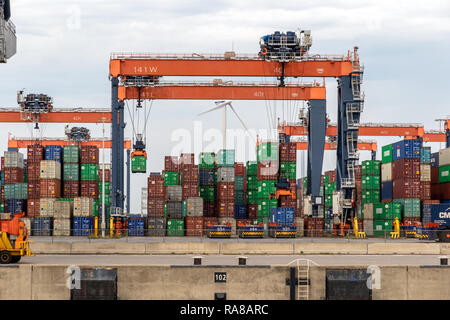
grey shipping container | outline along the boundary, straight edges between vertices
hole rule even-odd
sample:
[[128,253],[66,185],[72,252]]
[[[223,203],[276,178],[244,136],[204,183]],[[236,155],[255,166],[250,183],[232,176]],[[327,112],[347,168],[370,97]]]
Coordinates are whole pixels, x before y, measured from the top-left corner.
[[183,218],[182,202],[180,201],[170,201],[166,203],[166,214],[169,219],[179,219]]
[[17,151],[6,151],[4,154],[4,167],[7,168],[24,168],[24,158],[23,154],[22,154]]
[[71,234],[71,219],[65,219],[63,219],[57,218],[53,219],[53,235],[56,236],[70,236]]
[[199,197],[194,197],[190,198],[187,198],[185,203],[186,207],[186,216],[191,217],[199,217],[203,216],[203,198]]
[[92,198],[84,197],[76,197],[74,199],[73,212],[73,216],[76,217],[89,217],[93,215],[93,200]]
[[304,219],[299,217],[296,217],[294,220],[297,227],[296,232],[296,237],[303,237],[304,235]]
[[234,167],[219,167],[217,170],[217,181],[220,182],[234,182],[235,180],[235,171]]
[[162,237],[165,236],[166,224],[166,218],[162,217],[148,217],[147,220],[147,224],[148,226],[147,231],[147,235],[150,236]]
[[170,201],[182,201],[182,186],[178,185],[170,185],[166,187],[166,192],[167,200]]
[[40,217],[53,217],[54,215],[55,205],[56,199],[52,198],[41,198],[39,202],[40,206]]
[[364,219],[363,222],[363,230],[366,234],[368,236],[373,236],[374,234],[374,224],[372,219]]
[[70,219],[72,215],[72,209],[73,205],[71,201],[56,201],[54,204],[54,218],[63,219]]

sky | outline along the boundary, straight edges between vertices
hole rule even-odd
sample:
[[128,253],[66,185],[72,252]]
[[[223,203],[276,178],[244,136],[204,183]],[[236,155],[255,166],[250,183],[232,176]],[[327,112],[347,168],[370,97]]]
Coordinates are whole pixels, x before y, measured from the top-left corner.
[[[259,50],[259,38],[276,30],[282,31],[310,29],[313,37],[312,54],[345,54],[355,46],[359,47],[360,60],[365,66],[363,86],[365,101],[361,122],[378,122],[423,123],[426,129],[439,129],[439,124],[434,120],[450,115],[450,87],[448,79],[450,64],[447,54],[450,50],[450,1],[443,0],[417,1],[358,0],[338,1],[261,1],[256,2],[237,0],[200,1],[88,0],[75,1],[63,0],[12,0],[12,18],[17,30],[17,54],[1,66],[0,107],[16,107],[16,91],[23,89],[28,93],[45,93],[53,97],[55,107],[76,107],[109,108],[111,91],[108,76],[109,59],[112,52],[191,53],[220,53],[233,50],[239,53],[256,54]],[[202,116],[197,115],[213,106],[213,101],[153,101],[146,128],[149,173],[163,170],[163,156],[177,151],[183,136],[192,135],[191,151],[214,149],[206,140],[221,130],[222,114],[218,111]],[[234,101],[233,106],[252,133],[269,129],[266,106],[276,107],[278,117],[283,118],[283,111],[295,114],[295,109],[304,103],[248,101]],[[40,132],[34,132],[31,124],[9,124],[0,126],[0,150],[6,150],[8,132],[17,137],[31,136],[64,137],[64,125],[42,124]],[[327,111],[332,122],[336,121],[337,98],[336,79],[326,79]],[[131,211],[140,212],[140,189],[146,185],[146,174],[131,176],[132,186]],[[244,132],[240,123],[233,114],[228,113],[228,130],[239,138],[228,138],[228,146],[233,148]],[[255,160],[253,139],[247,138],[245,152],[238,153],[238,161]],[[131,100],[128,104],[125,136],[131,138],[133,134],[131,116],[135,105]],[[336,159],[333,152],[327,151],[324,160],[324,170],[334,169]],[[304,174],[304,152],[298,152],[298,178]],[[91,136],[100,137],[102,133],[102,125],[87,125],[91,130]],[[381,146],[401,139],[395,137],[378,139],[379,157]],[[370,158],[369,152],[361,152],[361,161]],[[136,132],[144,131],[142,120],[139,128],[135,122]],[[435,143],[430,145],[435,152],[441,146]],[[108,150],[104,155],[107,162],[110,158]]]

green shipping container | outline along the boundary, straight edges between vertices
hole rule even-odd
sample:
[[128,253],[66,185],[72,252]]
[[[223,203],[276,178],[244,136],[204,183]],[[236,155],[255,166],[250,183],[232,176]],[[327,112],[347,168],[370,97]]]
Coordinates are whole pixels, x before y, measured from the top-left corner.
[[[105,188],[105,194],[110,194],[110,182],[104,182]],[[103,182],[99,182],[99,193],[101,197],[102,194],[103,186]]]
[[80,160],[79,153],[80,152],[78,146],[65,146],[63,149],[63,162],[64,164],[69,163],[75,164],[79,163]]
[[131,158],[131,171],[134,172],[141,173],[145,173],[146,171],[146,164],[147,160],[145,156],[135,156]]
[[229,150],[219,150],[217,154],[217,166],[220,167],[234,167],[235,159],[235,150],[231,150],[227,149]]
[[274,194],[276,190],[275,183],[276,185],[276,181],[274,180],[264,180],[262,181],[258,181],[258,190],[257,194],[258,199],[263,199],[261,200],[269,199],[271,194]]
[[268,200],[258,200],[257,216],[260,217],[270,217],[270,209],[273,208],[277,208],[278,204],[278,201],[275,199],[270,200],[266,199]]
[[324,181],[324,194],[327,195],[331,195],[334,193],[332,192],[336,190],[336,183],[325,183]]
[[81,172],[81,181],[98,181],[99,179],[99,165],[95,164],[81,164],[80,170]]
[[258,202],[258,194],[256,190],[247,190],[247,204],[257,204]]
[[374,225],[374,236],[383,236],[390,237],[390,232],[394,231],[393,230],[392,224],[392,220],[374,220],[373,227]]
[[290,180],[295,180],[296,178],[296,162],[281,162],[280,165],[280,175]]
[[166,171],[164,174],[164,186],[174,185],[178,185],[178,172]]
[[257,190],[258,188],[258,183],[257,176],[247,176],[247,190]]
[[380,203],[380,191],[378,190],[367,190],[362,192],[362,204],[371,203]]
[[249,176],[257,176],[257,162],[255,161],[247,161],[246,168],[246,175]]
[[184,219],[168,219],[167,224],[167,236],[184,236]]
[[386,163],[393,162],[393,145],[391,144],[382,147],[382,163]]
[[362,162],[362,176],[376,175],[380,175],[381,171],[380,161],[376,160],[367,160]]
[[28,174],[24,174],[24,178],[23,182],[28,182]]
[[28,195],[28,184],[26,183],[17,183],[13,185],[14,187],[14,193],[13,191],[14,197],[11,199],[27,199]]
[[325,207],[332,207],[333,203],[332,199],[332,195],[325,195],[324,200]]
[[445,165],[447,166],[443,166],[439,167],[439,183],[443,183],[450,182],[450,165]]
[[243,205],[245,204],[244,195],[245,195],[244,191],[236,191],[235,194],[235,199],[234,204],[237,205]]
[[4,202],[0,203],[0,213],[4,213],[5,212],[4,207],[4,203],[2,203]]
[[242,176],[235,176],[235,180],[234,184],[235,188],[235,191],[243,191],[244,189],[244,177]]
[[[384,219],[389,220],[393,220],[396,218],[398,218],[400,222],[402,218],[402,213],[403,205],[400,203],[387,203],[383,204],[383,209]],[[375,219],[377,219],[376,216]]]
[[362,190],[380,190],[381,186],[381,180],[379,175],[374,175],[372,176],[362,176],[361,187],[362,185]]
[[208,153],[204,152],[199,154],[199,169],[214,169],[215,167],[215,153]]
[[15,189],[14,184],[6,184],[4,187],[4,199],[7,200],[14,199],[15,193]]
[[403,217],[406,218],[420,218],[421,216],[421,203],[419,198],[405,198],[403,199],[395,199],[394,198],[393,203],[398,203],[402,204],[403,208]]
[[[373,206],[373,220],[384,220],[386,219],[384,213],[384,205],[379,203],[374,203]],[[364,214],[362,214],[362,215],[364,219]]]
[[325,185],[329,183],[329,177],[330,176],[324,175],[324,180],[323,178],[324,184]]
[[78,181],[80,176],[79,170],[81,169],[77,163],[64,163],[63,166],[63,180],[66,181]]
[[276,142],[264,142],[260,144],[259,144],[257,148],[257,160],[258,162],[265,161],[278,161],[279,152],[278,143]]
[[215,201],[215,197],[214,186],[201,186],[200,188],[199,186],[199,191],[200,197],[202,197],[203,198],[205,202],[213,202]]

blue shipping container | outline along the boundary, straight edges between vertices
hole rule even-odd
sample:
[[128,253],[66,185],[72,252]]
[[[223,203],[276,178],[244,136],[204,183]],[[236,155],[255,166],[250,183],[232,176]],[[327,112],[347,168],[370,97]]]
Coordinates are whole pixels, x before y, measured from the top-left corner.
[[423,164],[429,164],[431,160],[431,147],[422,147],[421,152],[421,161],[419,161]]
[[54,146],[50,145],[45,147],[45,160],[51,160],[55,161],[62,162],[63,148],[60,146]]
[[382,182],[381,185],[381,200],[389,200],[393,199],[393,181],[388,181],[386,182]]
[[52,235],[53,225],[53,218],[45,217],[37,217],[32,219],[31,230],[32,228],[32,235],[35,236],[50,236]]
[[411,139],[409,140],[403,140],[393,144],[393,159],[394,161],[407,158],[420,158],[420,153],[422,145],[420,140],[415,139]]
[[198,173],[199,181],[199,185],[202,186],[214,186],[215,170],[213,169],[199,169],[199,175]]
[[235,219],[246,219],[247,217],[247,209],[246,205],[235,205],[234,214]]
[[128,221],[128,236],[144,236],[145,234],[145,222],[144,218],[139,218],[135,217],[137,218],[129,218]]
[[6,210],[4,211],[11,213],[18,213],[25,212],[26,208],[26,201],[22,200],[7,200],[6,206]]
[[91,217],[74,217],[73,220],[72,224],[73,234],[75,236],[89,236],[94,228],[94,219]]
[[431,167],[439,167],[439,152],[435,152],[437,153],[432,153],[430,159]]
[[288,207],[285,207],[281,208],[271,208],[270,213],[270,222],[279,224],[281,226],[292,225],[294,222],[294,208]]
[[441,227],[450,227],[450,204],[432,204],[431,206],[430,215],[429,217],[424,214],[423,218],[423,222],[426,223],[430,222],[433,223],[439,223]]

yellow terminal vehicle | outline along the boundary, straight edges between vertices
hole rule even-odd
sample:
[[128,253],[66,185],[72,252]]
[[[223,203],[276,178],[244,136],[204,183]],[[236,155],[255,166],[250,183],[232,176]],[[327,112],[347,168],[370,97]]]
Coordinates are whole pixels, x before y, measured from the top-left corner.
[[4,220],[0,220],[0,264],[7,264],[19,262],[22,256],[34,256],[31,251],[30,246],[30,242],[28,239],[28,232],[24,222],[20,219],[24,217],[24,213],[18,213],[20,214],[15,214],[13,218]]

